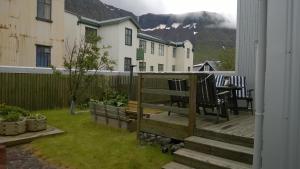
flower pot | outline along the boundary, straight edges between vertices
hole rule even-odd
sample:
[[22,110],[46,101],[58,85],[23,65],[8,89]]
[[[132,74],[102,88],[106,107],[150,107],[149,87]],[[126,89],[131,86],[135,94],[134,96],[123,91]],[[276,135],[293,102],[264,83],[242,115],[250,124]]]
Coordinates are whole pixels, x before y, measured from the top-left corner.
[[47,129],[47,119],[44,115],[42,118],[38,119],[33,119],[27,118],[26,121],[27,131],[30,132],[35,132],[45,130]]
[[0,122],[0,135],[8,136],[12,136],[22,134],[26,132],[26,120],[24,117],[21,121],[13,122]]

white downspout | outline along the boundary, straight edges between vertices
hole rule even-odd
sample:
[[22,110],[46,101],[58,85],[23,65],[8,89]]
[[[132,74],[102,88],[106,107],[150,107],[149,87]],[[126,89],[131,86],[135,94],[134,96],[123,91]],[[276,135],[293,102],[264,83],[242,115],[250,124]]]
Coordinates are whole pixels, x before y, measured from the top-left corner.
[[267,0],[258,0],[259,4],[259,12],[258,35],[258,44],[256,54],[256,63],[255,94],[256,98],[255,109],[256,110],[255,115],[255,133],[254,152],[253,165],[253,169],[261,169],[262,167],[262,160],[263,138],[263,123],[264,113],[265,83],[266,61],[266,50],[267,44],[266,46],[267,40]]

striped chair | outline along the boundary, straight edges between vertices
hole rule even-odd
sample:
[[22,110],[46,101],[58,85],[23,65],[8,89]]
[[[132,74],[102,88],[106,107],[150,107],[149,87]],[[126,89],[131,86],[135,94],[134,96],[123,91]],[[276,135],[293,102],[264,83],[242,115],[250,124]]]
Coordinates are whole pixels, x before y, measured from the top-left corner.
[[[182,80],[174,79],[172,80],[168,80],[169,89],[171,90],[182,91],[188,91],[188,89],[187,80]],[[178,107],[186,107],[186,103],[187,105],[189,101],[188,98],[189,97],[177,96],[170,96],[171,104],[172,107],[174,103],[176,103]],[[169,110],[169,116],[171,112]]]
[[217,87],[224,86],[224,82],[225,78],[224,80],[224,75],[215,75],[216,88]]
[[230,84],[243,88],[240,90],[236,91],[236,95],[238,100],[245,100],[247,102],[247,106],[246,108],[251,110],[253,115],[253,101],[252,92],[255,90],[251,89],[247,90],[246,76],[230,76]]
[[[198,75],[197,84],[197,104],[198,112],[200,111],[198,107],[202,107],[205,115],[213,115],[217,116],[217,122],[219,121],[219,117],[223,117],[227,118],[228,121],[229,119],[229,114],[227,111],[227,97],[230,93],[227,91],[221,93],[217,93],[216,86],[215,78],[213,74],[204,74],[202,73]],[[205,108],[209,108],[212,109],[212,112],[208,113]],[[214,112],[215,108],[217,108],[217,112]]]

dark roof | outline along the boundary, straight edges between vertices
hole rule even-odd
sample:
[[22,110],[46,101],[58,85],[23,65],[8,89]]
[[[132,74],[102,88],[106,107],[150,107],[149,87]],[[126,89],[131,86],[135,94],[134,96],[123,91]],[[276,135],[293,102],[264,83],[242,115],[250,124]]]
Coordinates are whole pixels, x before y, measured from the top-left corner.
[[98,27],[103,26],[118,24],[129,20],[130,21],[139,29],[140,29],[140,27],[138,23],[131,17],[130,16],[119,18],[111,19],[107,20],[99,21],[92,19],[80,16],[79,17],[79,21],[77,22],[82,23],[89,25]]
[[66,11],[78,16],[81,16],[95,20],[100,21],[118,18],[129,16],[130,16],[135,19],[136,19],[136,17],[133,13],[117,8],[114,7],[103,3],[99,0],[65,0],[65,11]]
[[138,33],[138,38],[144,39],[147,40],[156,42],[172,46],[179,47],[184,47],[184,42],[174,42],[161,39],[161,38],[150,35],[143,33]]

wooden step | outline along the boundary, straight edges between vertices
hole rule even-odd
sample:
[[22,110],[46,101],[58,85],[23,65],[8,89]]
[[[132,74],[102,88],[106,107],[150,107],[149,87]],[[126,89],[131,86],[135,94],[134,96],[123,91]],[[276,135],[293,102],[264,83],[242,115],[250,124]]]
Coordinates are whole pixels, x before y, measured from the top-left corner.
[[251,169],[251,165],[226,159],[219,157],[202,153],[187,149],[184,148],[179,150],[174,153],[174,161],[181,164],[196,168],[197,169]]
[[206,138],[223,142],[225,142],[238,145],[244,146],[252,148],[254,147],[254,140],[253,138],[237,136],[235,135],[226,134],[204,129],[198,129],[195,131],[195,135],[201,137]]
[[200,137],[194,136],[192,136],[185,139],[185,148],[196,151],[216,156],[232,160],[249,164],[252,164],[253,160],[253,149],[251,148],[223,142],[212,140]]
[[185,165],[174,162],[171,162],[162,167],[162,169],[194,169],[196,168],[192,168]]

